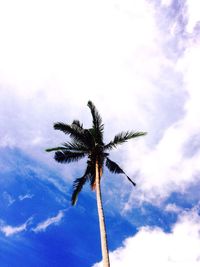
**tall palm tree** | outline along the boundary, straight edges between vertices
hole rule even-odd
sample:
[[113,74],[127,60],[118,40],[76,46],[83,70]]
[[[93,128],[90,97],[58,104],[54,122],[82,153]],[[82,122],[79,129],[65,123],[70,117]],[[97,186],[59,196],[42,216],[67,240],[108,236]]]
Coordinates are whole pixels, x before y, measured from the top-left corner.
[[74,120],[71,125],[60,122],[54,123],[54,129],[62,131],[71,138],[71,142],[67,142],[58,147],[46,149],[47,152],[55,151],[55,160],[61,163],[68,163],[80,160],[85,157],[87,157],[87,163],[85,171],[82,177],[76,179],[73,184],[73,191],[70,204],[75,205],[79,194],[86,182],[90,183],[92,190],[96,190],[97,207],[98,211],[100,231],[102,255],[104,267],[110,267],[107,241],[105,223],[101,193],[100,181],[102,176],[104,165],[113,173],[124,174],[134,187],[136,184],[128,177],[120,166],[109,158],[109,151],[114,148],[130,139],[145,135],[147,132],[122,132],[116,135],[113,140],[106,144],[104,143],[103,138],[104,126],[100,115],[93,103],[89,100],[88,104],[93,120],[91,128],[87,129],[83,128],[83,124],[81,124],[79,120]]

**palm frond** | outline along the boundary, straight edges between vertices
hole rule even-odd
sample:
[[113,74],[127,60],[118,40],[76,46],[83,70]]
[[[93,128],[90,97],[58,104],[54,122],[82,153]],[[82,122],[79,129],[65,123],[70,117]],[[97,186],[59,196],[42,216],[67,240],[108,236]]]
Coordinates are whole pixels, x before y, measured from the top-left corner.
[[131,180],[129,176],[127,176],[125,172],[120,168],[118,164],[111,160],[107,157],[106,162],[106,166],[112,173],[123,174],[124,174],[131,183],[135,186],[136,186],[136,183]]
[[78,197],[78,195],[82,189],[83,185],[85,184],[88,179],[90,175],[91,170],[89,165],[88,164],[84,174],[81,178],[78,178],[74,181],[73,186],[73,191],[71,199],[71,204],[74,205],[76,204]]
[[93,125],[96,127],[94,128],[99,128],[102,124],[102,119],[94,104],[93,105],[92,101],[88,101],[88,104],[87,104],[90,109],[92,115],[93,121]]
[[130,131],[132,132],[127,131],[126,132],[122,132],[118,134],[114,137],[113,141],[110,142],[106,145],[104,147],[105,151],[107,149],[111,149],[116,147],[116,146],[126,142],[130,139],[135,138],[146,135],[148,133],[144,132],[136,132]]
[[77,141],[82,144],[88,147],[90,146],[89,134],[88,131],[80,127],[75,124],[70,125],[60,122],[58,122],[54,124],[54,129],[59,130],[70,136],[73,140],[77,142]]
[[91,188],[93,188],[93,185],[95,181],[95,161],[92,161],[90,158],[87,162],[87,167],[89,172],[88,179],[89,179]]
[[[55,130],[59,130],[73,137],[81,134],[82,132],[78,126],[77,128],[76,128],[68,124],[66,124],[62,122],[58,122],[54,123],[54,128]],[[76,129],[78,128],[78,130]]]
[[54,159],[60,163],[68,163],[72,162],[77,161],[83,158],[86,154],[82,152],[73,152],[69,151],[65,150],[67,151],[59,151],[55,152],[55,154]]
[[64,147],[54,147],[56,148],[51,148],[45,149],[46,152],[50,152],[55,151],[67,149]]
[[80,128],[83,129],[83,124],[79,122],[81,121],[78,120],[73,120],[72,125],[75,125]]
[[84,176],[80,178],[78,178],[74,181],[73,188],[73,193],[71,199],[71,204],[74,205],[76,204],[78,197],[78,195],[82,189],[83,186],[87,180],[85,176]]
[[[82,124],[77,120],[74,120],[71,125],[71,126],[73,129],[75,131],[81,134],[81,138],[83,138],[82,145],[87,145],[87,148],[91,148],[93,145],[93,138],[89,130],[90,129],[84,129]],[[80,136],[79,138],[79,143],[80,141]],[[76,139],[74,140],[78,141],[78,139]]]
[[91,130],[90,128],[90,132],[91,132],[93,137],[95,138],[95,142],[99,144],[103,144],[103,134],[104,126],[102,122],[102,119],[94,104],[93,105],[92,101],[88,101],[88,104],[87,104],[90,109],[92,115],[93,121],[93,126]]
[[82,152],[87,153],[88,151],[88,147],[81,143],[80,144],[77,140],[77,142],[67,142],[63,143],[63,145],[65,149],[74,152],[72,151],[77,152]]

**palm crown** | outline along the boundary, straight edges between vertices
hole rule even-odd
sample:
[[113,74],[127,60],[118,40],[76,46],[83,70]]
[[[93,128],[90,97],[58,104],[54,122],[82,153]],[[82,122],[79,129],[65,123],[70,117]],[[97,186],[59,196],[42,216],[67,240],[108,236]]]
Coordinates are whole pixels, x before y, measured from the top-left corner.
[[67,134],[71,138],[71,142],[66,142],[61,146],[53,148],[46,149],[47,152],[55,151],[55,160],[61,163],[68,163],[72,162],[77,161],[87,156],[87,163],[85,171],[82,177],[76,179],[73,184],[73,191],[71,199],[72,206],[76,203],[78,195],[87,181],[89,181],[92,189],[95,189],[95,169],[96,163],[98,163],[99,177],[102,176],[104,164],[112,173],[124,174],[131,183],[135,186],[136,184],[128,177],[120,166],[109,158],[109,151],[114,148],[130,139],[145,135],[147,132],[136,132],[130,131],[122,132],[116,135],[113,140],[106,144],[104,142],[103,137],[104,127],[101,116],[92,102],[88,100],[88,106],[91,112],[93,121],[92,122],[92,127],[88,129],[83,128],[83,124],[81,124],[79,120],[74,120],[71,125],[60,122],[54,123],[54,129],[59,130]]

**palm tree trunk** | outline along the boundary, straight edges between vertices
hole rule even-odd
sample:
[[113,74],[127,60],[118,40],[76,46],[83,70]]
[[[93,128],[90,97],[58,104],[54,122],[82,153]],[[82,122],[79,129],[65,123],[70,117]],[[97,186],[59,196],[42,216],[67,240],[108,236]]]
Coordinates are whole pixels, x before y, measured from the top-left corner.
[[100,184],[100,173],[98,161],[96,163],[95,175],[97,176],[95,177],[96,183],[96,189],[97,205],[99,221],[100,230],[101,244],[102,253],[103,267],[110,267],[109,257],[107,241],[106,229],[104,215],[102,203],[101,191]]

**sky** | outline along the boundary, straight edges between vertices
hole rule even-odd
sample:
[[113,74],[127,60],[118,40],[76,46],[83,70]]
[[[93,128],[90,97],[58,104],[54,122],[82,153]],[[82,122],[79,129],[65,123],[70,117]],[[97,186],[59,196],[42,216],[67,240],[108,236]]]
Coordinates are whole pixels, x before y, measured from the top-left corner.
[[92,100],[101,114],[105,127],[105,142],[111,140],[115,134],[125,130],[146,131],[148,135],[131,141],[111,152],[111,158],[120,164],[126,172],[137,184],[136,189],[121,175],[113,175],[105,170],[102,180],[102,194],[106,220],[111,267],[131,266],[195,267],[200,265],[200,125],[198,121],[200,114],[199,100],[200,38],[200,3],[196,0],[114,0],[90,1],[36,0],[0,1],[0,204],[0,267],[59,267],[63,266],[76,267],[102,267],[99,231],[95,193],[90,191],[89,185],[85,186],[75,207],[71,207],[70,202],[73,180],[81,175],[86,162],[82,159],[78,164],[62,165],[54,161],[53,154],[44,152],[46,148],[56,146],[68,140],[64,134],[53,130],[53,123],[59,121],[71,123],[73,119],[80,119],[86,128],[91,126],[91,115],[87,105],[88,100]]

